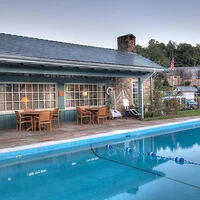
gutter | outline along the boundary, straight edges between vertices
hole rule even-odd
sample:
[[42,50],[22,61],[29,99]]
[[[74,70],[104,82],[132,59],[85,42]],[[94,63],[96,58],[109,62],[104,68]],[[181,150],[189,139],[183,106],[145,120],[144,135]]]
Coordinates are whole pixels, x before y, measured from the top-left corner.
[[85,68],[90,68],[94,69],[94,67],[97,67],[101,69],[115,70],[130,71],[153,72],[152,71],[162,72],[167,70],[164,68],[158,68],[139,66],[126,65],[116,64],[102,63],[98,63],[82,61],[77,61],[54,59],[38,58],[34,57],[16,56],[4,55],[0,55],[0,62],[22,63],[24,63],[34,64],[41,65],[57,66],[70,67],[76,67],[81,68],[81,67]]

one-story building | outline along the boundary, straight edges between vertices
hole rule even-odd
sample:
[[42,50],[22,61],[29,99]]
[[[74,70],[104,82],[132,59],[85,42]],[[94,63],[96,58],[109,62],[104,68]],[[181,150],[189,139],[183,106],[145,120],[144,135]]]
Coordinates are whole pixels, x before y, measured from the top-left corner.
[[195,95],[198,91],[198,89],[194,87],[188,86],[177,86],[175,90],[175,92],[183,97],[183,98],[188,99],[193,99],[194,101]]
[[[52,109],[56,107],[60,107],[60,116],[61,122],[76,120],[76,106],[88,105],[91,106],[102,106],[108,104],[108,97],[105,90],[109,87],[114,87],[118,93],[121,85],[128,84],[125,88],[127,94],[132,99],[137,98],[139,110],[142,118],[144,117],[143,110],[143,82],[156,73],[166,70],[161,66],[135,53],[135,38],[132,34],[118,37],[118,50],[88,46],[26,37],[1,33],[0,36],[0,129],[11,128],[15,126],[15,110],[22,110],[27,107],[41,110],[46,109]],[[129,82],[136,79],[137,85],[133,86],[133,82]],[[27,103],[23,103],[23,98],[27,98]],[[132,92],[137,90],[137,95]]]

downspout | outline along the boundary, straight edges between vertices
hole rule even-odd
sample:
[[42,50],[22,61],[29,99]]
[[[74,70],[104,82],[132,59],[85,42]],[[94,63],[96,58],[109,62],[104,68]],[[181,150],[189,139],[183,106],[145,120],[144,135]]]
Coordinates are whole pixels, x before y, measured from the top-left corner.
[[[138,83],[139,97],[139,112],[141,113],[140,118],[143,119],[144,117],[144,113],[143,98],[143,85],[149,78],[153,78],[151,77],[156,74],[156,73],[155,69],[153,72],[146,76],[138,78],[138,81],[139,85]],[[153,89],[152,85],[152,81],[149,83],[151,84],[150,87],[150,95],[152,99],[152,91],[153,91],[152,87]]]

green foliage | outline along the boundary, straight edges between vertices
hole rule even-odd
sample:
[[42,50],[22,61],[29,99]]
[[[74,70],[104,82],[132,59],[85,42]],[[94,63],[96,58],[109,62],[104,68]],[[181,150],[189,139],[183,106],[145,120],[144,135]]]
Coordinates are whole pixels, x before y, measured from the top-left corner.
[[169,68],[172,57],[172,53],[174,55],[175,65],[175,67],[188,66],[193,66],[200,65],[200,44],[195,45],[197,46],[192,46],[191,44],[183,43],[178,44],[174,42],[170,41],[166,45],[162,42],[160,43],[154,39],[151,39],[148,44],[148,46],[143,48],[142,46],[138,45],[136,47],[138,55],[139,54],[150,59],[150,60],[154,61],[159,64],[166,67],[167,68]]
[[171,90],[171,86],[170,88],[168,81],[167,80],[166,74],[164,73],[161,73],[157,74],[158,75],[154,78],[155,88],[156,91],[167,91]]
[[186,86],[190,86],[191,82],[189,81],[185,81],[184,84]]

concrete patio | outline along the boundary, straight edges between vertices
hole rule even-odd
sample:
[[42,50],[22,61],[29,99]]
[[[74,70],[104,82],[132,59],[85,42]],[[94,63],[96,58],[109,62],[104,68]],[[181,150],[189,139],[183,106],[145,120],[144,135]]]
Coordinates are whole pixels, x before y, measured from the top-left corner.
[[38,131],[34,132],[30,131],[28,132],[24,131],[20,132],[16,132],[15,129],[4,130],[0,130],[0,149],[11,147],[21,146],[29,144],[38,143],[48,141],[54,141],[75,138],[79,138],[83,136],[93,135],[103,133],[110,132],[118,130],[132,129],[157,125],[175,122],[186,121],[188,120],[200,118],[200,117],[197,116],[193,117],[189,117],[169,119],[164,120],[148,121],[142,121],[130,118],[128,119],[118,119],[110,120],[103,124],[97,125],[98,124],[93,125],[87,124],[82,125],[78,125],[74,122],[65,123],[61,124],[61,127],[50,132],[48,131],[42,131],[41,133]]

